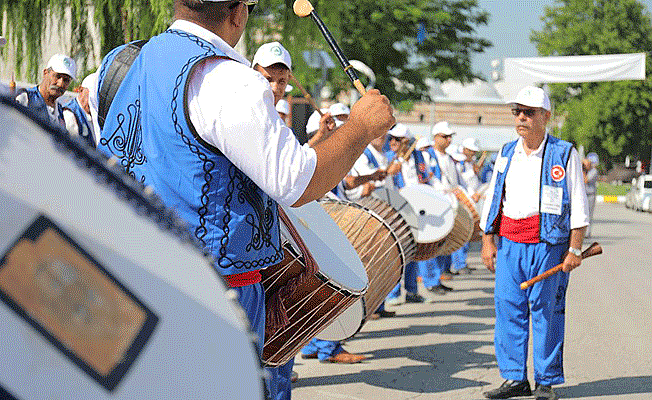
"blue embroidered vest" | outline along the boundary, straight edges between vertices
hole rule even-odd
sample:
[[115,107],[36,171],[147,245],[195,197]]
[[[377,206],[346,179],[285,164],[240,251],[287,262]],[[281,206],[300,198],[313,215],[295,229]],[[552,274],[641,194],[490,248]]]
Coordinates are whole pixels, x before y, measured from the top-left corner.
[[[25,90],[28,97],[28,103],[27,107],[34,113],[47,121],[51,121],[44,98],[42,96],[37,86]],[[59,122],[62,126],[65,126],[65,123],[63,119],[63,109],[61,105],[57,102],[55,105],[57,109],[57,114]]]
[[[429,173],[429,169],[426,165],[422,153],[418,150],[414,150],[412,153],[412,158],[414,161],[416,171],[419,182],[425,184],[429,184],[430,180]],[[405,186],[404,176],[401,171],[393,176],[393,182],[395,187],[400,189]],[[395,156],[395,152],[389,150],[386,154],[388,160],[393,160]]]
[[88,120],[84,111],[79,103],[75,98],[63,107],[71,111],[75,117],[79,130],[79,134],[84,140],[88,144],[92,147],[96,146],[95,140],[93,136],[93,131],[92,124]]
[[[169,30],[149,40],[142,49],[122,83],[107,114],[97,149],[117,157],[124,168],[134,178],[153,187],[166,206],[175,209],[184,220],[208,253],[213,255],[218,273],[229,275],[264,268],[278,263],[283,257],[280,241],[277,204],[217,149],[202,140],[197,134],[188,117],[186,91],[192,71],[201,59],[227,57],[211,44],[191,34],[177,30]],[[121,47],[106,56],[100,68],[98,88],[102,85],[108,67]],[[235,135],[240,132],[228,132]]]
[[[567,242],[570,235],[570,195],[568,191],[566,170],[572,148],[572,144],[549,135],[544,146],[540,179],[539,207],[540,221],[540,240],[552,244],[558,244]],[[503,145],[501,156],[507,159],[506,167],[502,172],[495,168],[496,179],[494,193],[487,221],[486,233],[497,233],[499,215],[504,194],[504,184],[518,140]],[[541,195],[544,185],[562,189],[561,215],[541,212]],[[563,177],[556,175],[557,180],[553,178],[553,166],[557,173],[560,166],[563,170]]]
[[430,168],[434,175],[437,179],[441,180],[441,169],[439,165],[438,159],[436,155],[436,151],[432,147],[428,147],[427,151],[430,156],[433,161],[434,159],[434,165],[431,164]]

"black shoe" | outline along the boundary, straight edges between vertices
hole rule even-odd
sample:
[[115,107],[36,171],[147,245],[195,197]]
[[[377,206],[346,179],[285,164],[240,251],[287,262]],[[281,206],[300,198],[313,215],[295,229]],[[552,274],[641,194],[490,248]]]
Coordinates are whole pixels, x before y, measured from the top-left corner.
[[408,303],[423,303],[425,300],[425,298],[421,296],[417,293],[413,293],[407,292],[405,298],[405,302]]
[[427,289],[427,290],[435,294],[440,295],[444,295],[448,292],[440,285],[439,285],[428,288]]
[[532,395],[536,396],[536,400],[558,400],[559,396],[555,393],[551,386],[543,385],[536,383],[535,389]]
[[460,274],[471,274],[475,269],[468,266],[465,267],[457,271]]
[[389,318],[394,317],[396,313],[395,311],[381,310],[377,312],[379,313],[380,318]]
[[532,394],[529,382],[528,380],[521,381],[505,380],[501,386],[497,388],[483,393],[486,398],[493,399],[505,399],[513,397],[526,396],[531,396]]
[[453,291],[454,289],[450,287],[444,285],[440,283],[438,286],[439,287],[448,292]]

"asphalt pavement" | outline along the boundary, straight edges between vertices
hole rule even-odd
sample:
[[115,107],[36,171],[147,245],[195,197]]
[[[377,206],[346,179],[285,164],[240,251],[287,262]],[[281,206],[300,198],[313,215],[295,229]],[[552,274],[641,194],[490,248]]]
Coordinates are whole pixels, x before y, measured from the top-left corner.
[[[414,399],[483,399],[482,392],[502,383],[496,363],[493,342],[495,316],[493,302],[494,276],[481,265],[477,244],[469,255],[469,265],[477,269],[468,275],[459,275],[447,283],[456,290],[444,296],[432,295],[420,286],[420,293],[429,299],[424,304],[404,304],[388,308],[397,312],[395,317],[368,322],[358,334],[343,345],[349,352],[367,354],[370,358],[363,363],[350,365],[320,363],[316,360],[296,359],[295,370],[300,376],[291,393],[294,400],[340,399],[391,400]],[[601,243],[604,254],[586,260],[572,275],[567,295],[566,334],[564,357],[566,383],[554,388],[564,399],[652,399],[652,214],[632,211],[619,204],[597,204],[594,220],[593,236],[585,241],[585,247],[594,241]],[[532,360],[530,355],[529,378],[533,382]]]

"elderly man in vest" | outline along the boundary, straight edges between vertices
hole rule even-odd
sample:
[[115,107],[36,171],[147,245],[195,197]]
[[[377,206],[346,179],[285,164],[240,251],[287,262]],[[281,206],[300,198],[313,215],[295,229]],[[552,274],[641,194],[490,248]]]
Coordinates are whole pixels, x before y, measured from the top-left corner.
[[96,147],[96,137],[90,113],[90,107],[88,99],[90,90],[94,85],[97,78],[97,72],[87,76],[82,82],[79,88],[79,92],[77,97],[64,106],[63,115],[66,127],[69,133],[74,136],[80,136],[90,147]]
[[[565,296],[569,279],[569,272],[581,264],[581,246],[588,221],[587,202],[579,156],[572,144],[548,135],[545,129],[550,117],[550,102],[545,92],[538,87],[526,87],[519,92],[515,100],[511,102],[517,132],[520,138],[503,146],[496,161],[481,220],[481,226],[484,230],[481,258],[489,270],[496,273],[495,294],[496,323],[495,328],[495,350],[500,372],[505,381],[499,388],[483,393],[488,398],[504,398],[532,395],[527,375],[527,359],[530,316],[533,328],[533,350],[535,389],[534,394],[538,400],[559,398],[551,387],[564,382],[563,359]],[[562,262],[563,271],[525,290],[520,290],[520,283],[536,276]]]
[[[386,132],[394,121],[388,99],[377,90],[371,90],[353,106],[349,122],[314,147],[301,146],[274,108],[275,94],[267,79],[258,71],[251,68],[248,60],[234,50],[243,33],[256,0],[175,0],[175,21],[169,29],[145,43],[135,43],[112,50],[102,61],[96,91],[90,102],[99,123],[103,123],[98,149],[116,157],[131,177],[153,187],[166,206],[174,208],[206,251],[214,257],[214,267],[236,293],[262,348],[265,324],[265,296],[259,271],[283,260],[277,205],[299,206],[319,198],[341,181],[370,141]],[[108,108],[104,88],[115,87],[125,61],[133,55],[133,61]],[[276,388],[273,382],[269,387],[272,398],[276,398]]]
[[71,82],[76,76],[76,64],[73,59],[62,54],[56,54],[51,57],[43,71],[43,76],[39,85],[28,89],[16,97],[17,102],[27,107],[34,113],[44,119],[49,120],[53,123],[65,127],[63,112],[63,106],[57,101],[65,92],[68,88]]

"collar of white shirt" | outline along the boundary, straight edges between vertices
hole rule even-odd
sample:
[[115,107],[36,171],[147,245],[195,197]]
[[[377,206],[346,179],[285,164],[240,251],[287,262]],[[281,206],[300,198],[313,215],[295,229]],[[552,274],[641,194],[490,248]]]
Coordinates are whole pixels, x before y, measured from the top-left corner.
[[[546,133],[543,140],[539,146],[535,151],[531,152],[529,156],[537,156],[541,157],[542,155],[544,146],[547,141],[548,135],[547,133]],[[523,138],[519,137],[515,152],[521,154],[526,155],[523,142]]]
[[250,63],[247,59],[236,51],[220,37],[214,33],[192,22],[185,20],[176,20],[170,27],[170,29],[175,29],[185,31],[209,42],[219,49],[228,57],[249,67]]

